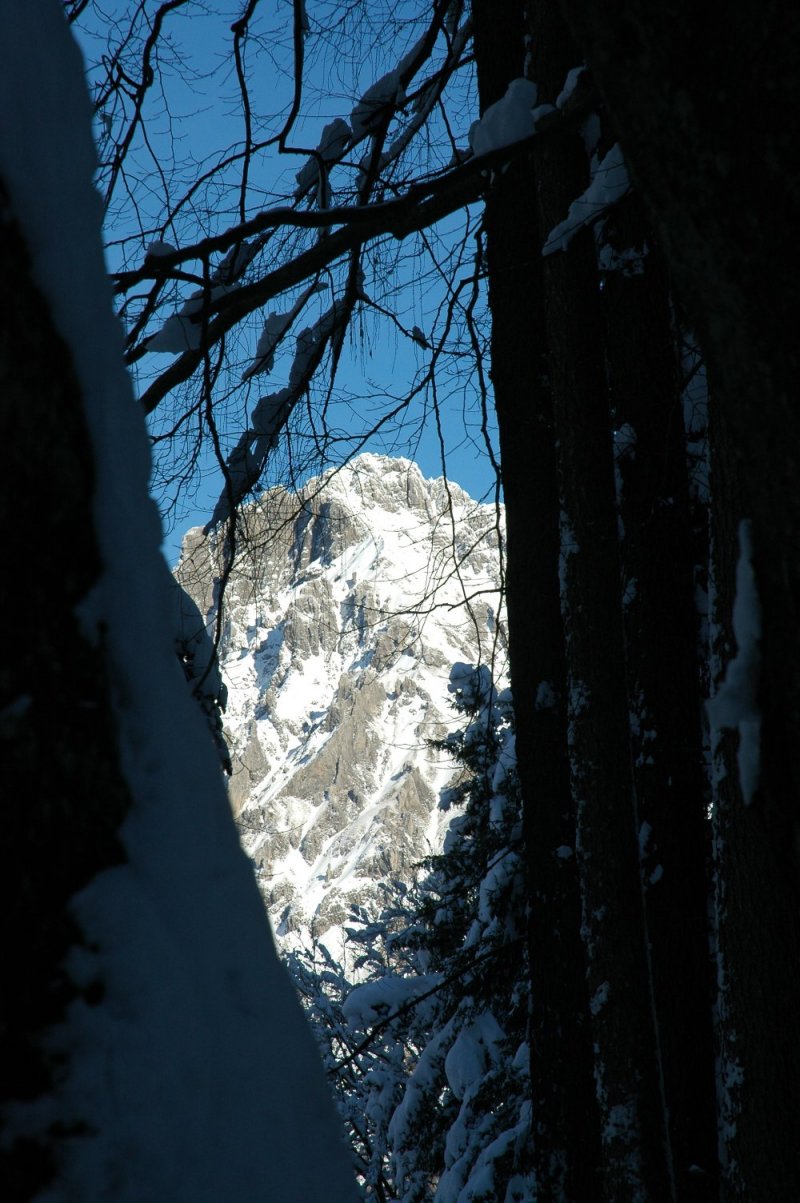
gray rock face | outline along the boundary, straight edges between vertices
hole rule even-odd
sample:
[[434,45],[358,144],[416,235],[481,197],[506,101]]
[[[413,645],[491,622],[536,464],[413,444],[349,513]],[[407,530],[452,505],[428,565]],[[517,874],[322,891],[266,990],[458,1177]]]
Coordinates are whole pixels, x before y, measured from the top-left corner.
[[[379,880],[410,877],[415,862],[439,849],[448,818],[438,808],[439,791],[453,778],[454,763],[428,745],[457,722],[448,705],[447,677],[454,661],[493,662],[502,678],[505,648],[499,593],[499,531],[502,514],[472,501],[461,489],[442,480],[426,480],[410,461],[364,454],[347,467],[311,481],[297,494],[272,489],[243,514],[240,557],[224,594],[221,665],[229,696],[226,726],[234,767],[229,794],[247,852],[251,855],[278,936],[290,942],[320,935],[332,943],[352,904],[376,899]],[[187,535],[177,576],[210,618],[217,551],[213,538],[194,530]]]

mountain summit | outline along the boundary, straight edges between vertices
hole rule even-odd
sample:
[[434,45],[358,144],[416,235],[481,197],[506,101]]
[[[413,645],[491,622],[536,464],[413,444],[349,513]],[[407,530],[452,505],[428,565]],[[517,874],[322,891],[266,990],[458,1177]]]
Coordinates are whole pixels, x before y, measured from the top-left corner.
[[[440,849],[447,818],[437,806],[440,792],[454,776],[453,761],[428,745],[459,724],[448,704],[449,669],[457,662],[505,664],[505,635],[499,607],[501,510],[478,503],[446,479],[427,480],[409,460],[366,454],[313,480],[296,492],[273,488],[243,512],[240,556],[225,590],[220,663],[229,694],[225,728],[232,755],[231,801],[278,936],[288,943],[340,927],[354,903],[368,903],[380,894],[380,881],[409,877],[414,863]],[[217,553],[215,538],[195,529],[187,534],[176,576],[210,620]]]

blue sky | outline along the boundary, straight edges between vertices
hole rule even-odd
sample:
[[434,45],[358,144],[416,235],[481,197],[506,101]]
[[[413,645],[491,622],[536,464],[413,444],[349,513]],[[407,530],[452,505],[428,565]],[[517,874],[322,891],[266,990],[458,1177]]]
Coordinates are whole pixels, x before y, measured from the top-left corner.
[[[421,241],[395,265],[391,242],[381,256],[365,257],[365,291],[395,316],[388,319],[369,309],[355,319],[337,377],[337,391],[327,414],[345,450],[344,437],[370,425],[370,414],[397,403],[426,369],[431,355],[408,337],[413,326],[434,339],[444,320],[445,286],[428,263],[427,275],[414,271],[423,260]],[[194,4],[171,13],[164,27],[182,67],[170,75],[167,89],[153,88],[148,130],[151,147],[167,161],[191,156],[199,161],[236,142],[241,133],[241,104],[234,72],[222,64],[231,42],[230,26],[243,6],[221,2],[210,10]],[[435,387],[417,399],[391,433],[368,440],[362,449],[414,458],[427,477],[442,474],[441,439],[447,445],[447,474],[476,498],[494,494],[494,472],[485,450],[476,380],[462,376],[459,369],[470,361],[465,342],[461,353],[442,360]],[[347,118],[356,99],[380,74],[395,65],[419,34],[419,5],[412,0],[398,0],[383,21],[396,35],[381,39],[377,18],[372,44],[352,47],[346,56],[316,23],[336,10],[324,0],[309,1],[307,9],[312,28],[306,44],[308,66],[301,115],[293,129],[290,145],[315,146],[325,123],[337,115]],[[249,70],[254,111],[285,113],[291,97],[291,4],[258,9],[263,44],[258,70]],[[109,224],[109,239],[143,231],[139,255],[146,248],[148,219],[158,224],[159,167],[139,148],[138,217],[119,209]],[[165,556],[174,563],[186,528],[206,522],[220,491],[221,477],[214,471],[184,495],[164,544]],[[289,337],[284,354],[276,356],[274,371],[237,388],[234,368],[231,407],[242,422],[260,395],[283,386],[295,343]],[[304,155],[253,162],[253,197],[291,193]],[[244,367],[258,337],[258,321],[243,334],[236,354]],[[440,257],[451,253],[449,229],[436,230],[430,239]],[[96,38],[84,37],[88,58],[101,52],[106,31],[98,28]],[[472,272],[471,248],[454,269],[456,282]],[[149,355],[142,364],[146,370],[164,370],[169,357]],[[458,114],[461,141],[473,115],[467,103]],[[106,10],[121,18],[128,7],[122,0],[112,0]],[[290,297],[265,308],[284,312],[294,300]],[[301,327],[317,317],[312,304],[299,323]],[[202,231],[184,227],[183,236],[191,242]],[[172,53],[169,39],[164,44],[164,62]],[[229,419],[230,438],[236,434],[235,419]],[[441,429],[433,417],[434,396]],[[276,69],[265,72],[264,62],[272,62]],[[210,455],[201,466],[214,467]]]

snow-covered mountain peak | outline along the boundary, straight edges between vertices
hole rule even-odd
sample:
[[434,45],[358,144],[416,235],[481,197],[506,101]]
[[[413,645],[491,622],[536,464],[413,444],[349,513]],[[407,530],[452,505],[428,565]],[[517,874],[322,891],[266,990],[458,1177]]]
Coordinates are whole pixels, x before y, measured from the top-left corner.
[[[383,879],[408,876],[414,863],[440,847],[445,818],[437,807],[438,794],[453,776],[453,763],[427,741],[442,738],[456,721],[448,705],[448,677],[453,662],[496,662],[501,676],[505,653],[499,594],[499,532],[502,516],[494,507],[475,503],[461,488],[442,479],[428,481],[409,460],[364,454],[347,466],[315,478],[296,493],[274,488],[246,509],[242,519],[239,559],[226,589],[221,664],[229,693],[226,727],[233,755],[232,803],[278,934],[288,939],[320,935],[343,922],[352,904],[373,901]],[[188,533],[177,574],[205,613],[211,610],[216,542],[196,529]]]

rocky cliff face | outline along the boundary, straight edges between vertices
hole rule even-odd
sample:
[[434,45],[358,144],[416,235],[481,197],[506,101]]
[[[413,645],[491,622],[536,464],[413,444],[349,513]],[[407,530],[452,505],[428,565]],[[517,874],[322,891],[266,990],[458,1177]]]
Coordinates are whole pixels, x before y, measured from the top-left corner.
[[[460,661],[505,663],[504,631],[499,610],[499,517],[494,507],[478,505],[454,484],[425,478],[409,460],[364,455],[345,468],[314,480],[296,495],[273,489],[244,513],[245,544],[225,594],[221,667],[229,692],[226,726],[234,767],[230,793],[247,852],[252,856],[277,935],[288,941],[325,934],[345,921],[352,903],[375,900],[381,880],[408,877],[412,864],[440,847],[446,817],[438,808],[438,794],[454,775],[452,761],[429,747],[428,740],[443,737],[456,721],[449,708],[447,686],[451,664]],[[215,544],[197,529],[186,536],[178,577],[206,615],[211,613]]]

